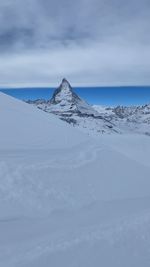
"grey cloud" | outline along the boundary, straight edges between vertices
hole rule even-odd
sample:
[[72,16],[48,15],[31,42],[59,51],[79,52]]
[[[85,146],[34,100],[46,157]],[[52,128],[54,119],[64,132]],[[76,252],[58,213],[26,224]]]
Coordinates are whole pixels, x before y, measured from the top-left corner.
[[123,32],[126,36],[129,31],[131,39],[130,26],[134,35],[136,31],[135,39],[138,39],[138,33],[141,37],[141,33],[140,26],[145,31],[149,21],[150,23],[149,14],[150,6],[149,2],[145,0],[141,1],[137,0],[128,0],[124,1],[120,0],[79,0],[75,1],[65,0],[57,0],[53,1],[49,0],[25,0],[27,1],[19,0],[9,1],[1,0],[0,11],[0,36],[6,44],[10,41],[10,48],[14,45],[15,41],[20,44],[22,42],[30,48],[35,45],[38,46],[47,46],[47,43],[57,40],[64,43],[64,40],[75,40],[90,38],[101,40],[110,37],[114,38]]
[[148,74],[149,60],[149,50],[150,40],[149,31],[150,19],[149,15],[150,11],[150,0],[75,0],[77,1],[66,0],[0,0],[0,84],[15,84],[20,83],[24,84],[31,83],[49,83],[55,81],[57,77],[62,75],[69,76],[74,82],[78,79],[80,83],[121,83],[145,84],[150,83],[150,79]]

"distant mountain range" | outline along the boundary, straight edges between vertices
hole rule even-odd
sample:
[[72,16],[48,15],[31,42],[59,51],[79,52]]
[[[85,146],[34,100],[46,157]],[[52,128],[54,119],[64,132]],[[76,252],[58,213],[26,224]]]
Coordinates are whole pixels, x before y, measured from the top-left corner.
[[139,106],[134,106],[128,107],[124,106],[110,107],[94,106],[95,110],[96,110],[103,116],[108,120],[112,122],[119,128],[122,133],[143,133],[149,135],[150,135],[150,104],[145,104],[147,105]]
[[93,106],[87,103],[78,96],[73,90],[71,86],[67,80],[63,79],[59,87],[55,91],[51,99],[49,100],[38,99],[33,101],[31,100],[25,101],[30,104],[31,104],[44,111],[50,113],[57,115],[60,119],[65,121],[70,124],[81,129],[90,134],[111,133],[139,133],[143,134],[150,135],[150,105],[126,107],[126,106],[109,107],[105,107],[96,105]]

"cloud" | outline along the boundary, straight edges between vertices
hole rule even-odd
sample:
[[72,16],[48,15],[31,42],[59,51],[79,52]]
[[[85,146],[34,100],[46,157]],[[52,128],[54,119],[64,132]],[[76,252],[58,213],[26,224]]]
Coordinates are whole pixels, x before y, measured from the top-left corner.
[[74,84],[87,85],[95,85],[150,84],[150,79],[148,71],[150,63],[150,51],[149,47],[150,43],[149,29],[150,21],[149,15],[150,7],[149,1],[131,0],[79,0],[75,1],[65,0],[44,0],[46,1],[38,0],[1,0],[0,5],[0,86],[27,86],[56,85],[57,81],[64,76],[70,79]]

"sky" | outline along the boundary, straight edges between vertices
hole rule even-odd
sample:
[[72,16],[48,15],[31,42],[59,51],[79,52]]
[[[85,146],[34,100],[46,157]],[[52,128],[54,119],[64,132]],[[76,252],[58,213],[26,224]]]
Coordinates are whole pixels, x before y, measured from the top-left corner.
[[150,0],[144,0],[54,0],[0,0],[0,88],[25,87],[52,87],[57,85],[63,77],[67,78],[73,86],[103,86],[150,85]]
[[[89,103],[94,105],[113,106],[123,105],[124,106],[141,105],[150,104],[150,86],[148,87],[133,87],[127,86],[129,87],[83,87],[73,88],[74,91],[83,99]],[[48,100],[51,98],[55,88],[23,88],[25,89],[20,88],[20,90],[16,89],[4,89],[3,92],[19,99],[24,100],[29,100],[44,99]]]

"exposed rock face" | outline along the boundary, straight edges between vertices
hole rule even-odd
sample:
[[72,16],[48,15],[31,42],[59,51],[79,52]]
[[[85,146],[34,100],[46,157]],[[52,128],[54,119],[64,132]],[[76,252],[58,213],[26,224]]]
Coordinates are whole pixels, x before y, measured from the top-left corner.
[[73,90],[71,86],[67,80],[65,79],[63,79],[61,84],[58,89],[56,89],[49,103],[50,103],[51,107],[53,112],[63,114],[64,112],[70,114],[74,113],[82,115],[92,115],[97,116],[99,115],[97,111],[90,105],[80,98]]
[[64,78],[62,81],[61,85],[56,89],[51,100],[50,100],[52,104],[61,104],[62,106],[66,104],[67,102],[71,104],[73,104],[71,103],[75,101],[73,100],[80,100],[80,99],[73,91],[71,87],[71,86],[68,81]]

